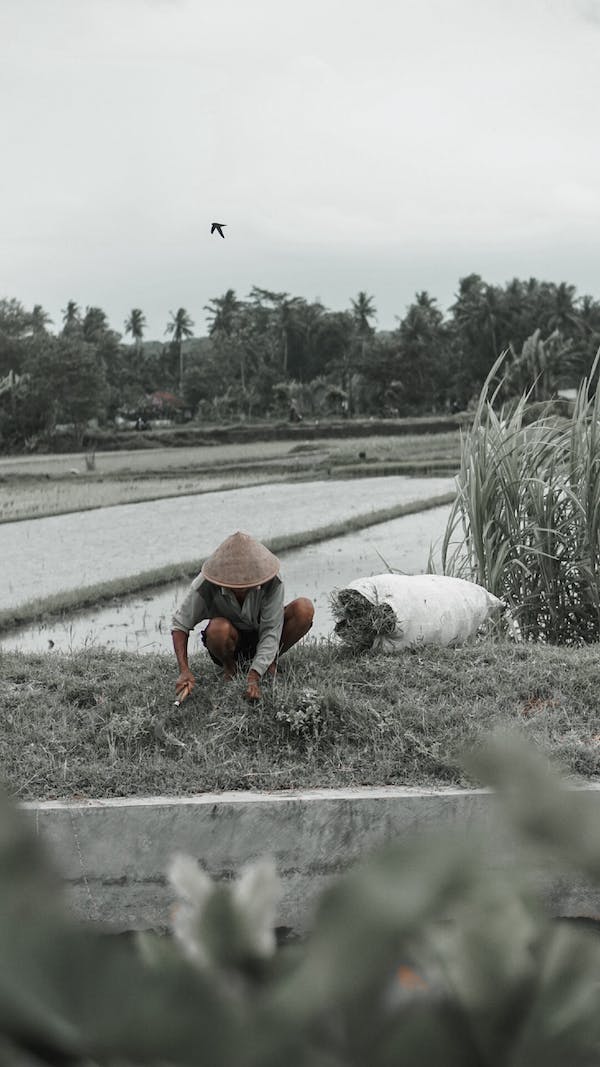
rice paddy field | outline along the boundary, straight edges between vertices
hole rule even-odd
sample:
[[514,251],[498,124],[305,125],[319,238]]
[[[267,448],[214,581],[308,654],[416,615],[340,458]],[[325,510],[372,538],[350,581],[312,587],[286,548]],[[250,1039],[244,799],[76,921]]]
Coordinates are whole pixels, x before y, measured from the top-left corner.
[[[406,573],[423,573],[427,568],[430,552],[437,566],[443,536],[450,510],[450,505],[417,512],[355,532],[279,553],[287,601],[303,595],[310,597],[315,607],[315,617],[310,637],[325,638],[331,636],[335,621],[331,611],[330,598],[333,591],[358,577],[380,573],[388,566]],[[188,589],[186,579],[93,606],[39,619],[27,626],[0,636],[0,650],[17,649],[30,652],[64,652],[89,647],[99,647],[145,654],[171,650],[170,626],[173,613]],[[192,635],[189,645],[196,655],[207,656],[197,628]]]
[[175,496],[291,479],[342,475],[363,476],[371,470],[381,473],[427,473],[431,470],[452,474],[460,465],[460,439],[457,431],[442,434],[378,436],[335,440],[326,439],[294,444],[278,441],[96,453],[94,471],[87,470],[85,453],[0,458],[0,523]]
[[30,478],[17,487],[0,484],[0,522],[5,523],[72,513],[100,508],[194,494],[240,488],[248,485],[263,484],[283,480],[280,473],[266,471],[260,474],[240,471],[236,473],[163,477],[156,476],[107,478],[93,477],[64,477],[41,482]]
[[128,592],[186,573],[196,574],[203,559],[234,530],[243,528],[259,539],[282,547],[317,540],[327,534],[382,520],[404,508],[421,509],[426,499],[440,504],[454,496],[454,484],[451,478],[416,479],[398,476],[279,484],[192,495],[0,525],[0,557],[10,561],[10,567],[0,571],[0,626],[33,618],[43,610],[94,602],[100,591]]

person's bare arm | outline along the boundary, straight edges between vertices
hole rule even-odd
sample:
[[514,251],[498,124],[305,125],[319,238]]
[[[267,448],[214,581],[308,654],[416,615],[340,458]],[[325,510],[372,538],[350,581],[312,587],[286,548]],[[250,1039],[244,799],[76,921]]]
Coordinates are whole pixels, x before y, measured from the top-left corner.
[[192,585],[182,603],[173,615],[171,631],[174,649],[180,672],[176,682],[176,695],[180,701],[184,700],[191,692],[195,685],[196,679],[189,666],[188,659],[188,643],[189,631],[206,615],[207,607],[203,599]]
[[260,680],[265,671],[275,658],[279,647],[284,617],[284,587],[281,581],[276,580],[272,583],[269,593],[265,598],[261,611],[258,645],[247,676],[246,698],[253,702],[261,698]]
[[176,695],[181,700],[185,699],[190,694],[194,687],[196,679],[189,667],[188,658],[188,634],[180,630],[174,630],[172,633],[173,644],[176,657],[180,672],[176,682]]

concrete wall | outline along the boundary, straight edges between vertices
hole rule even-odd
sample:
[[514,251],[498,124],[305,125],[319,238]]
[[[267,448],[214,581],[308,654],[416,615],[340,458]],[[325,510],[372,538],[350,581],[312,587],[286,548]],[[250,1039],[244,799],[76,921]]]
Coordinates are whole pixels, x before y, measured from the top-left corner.
[[[118,930],[167,927],[172,896],[164,874],[175,852],[192,854],[214,878],[233,877],[243,864],[266,854],[273,855],[284,887],[278,923],[300,933],[309,926],[315,899],[330,880],[382,844],[398,840],[410,832],[452,827],[465,836],[482,826],[490,844],[490,866],[501,867],[510,861],[515,851],[496,813],[494,795],[484,790],[386,788],[374,789],[317,790],[294,793],[221,793],[179,798],[134,798],[92,801],[43,801],[22,804],[66,881],[69,900],[76,914],[103,922]],[[575,873],[567,879],[539,869],[534,877],[556,915],[600,917],[600,891],[589,887]],[[590,792],[600,812],[600,786],[590,786]]]

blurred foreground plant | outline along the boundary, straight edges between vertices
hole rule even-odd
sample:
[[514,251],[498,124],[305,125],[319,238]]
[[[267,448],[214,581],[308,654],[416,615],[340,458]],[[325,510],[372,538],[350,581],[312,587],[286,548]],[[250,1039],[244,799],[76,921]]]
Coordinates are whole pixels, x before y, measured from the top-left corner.
[[[175,938],[145,934],[133,941],[110,937],[93,927],[81,927],[68,918],[39,847],[17,813],[6,804],[0,822],[0,1064],[67,1063],[161,1063],[239,1067],[359,1067],[436,1064],[452,1067],[593,1065],[600,1062],[600,938],[552,919],[535,893],[523,858],[493,871],[481,840],[461,832],[422,836],[390,848],[357,867],[323,894],[309,939],[274,952],[273,930],[277,887],[273,864],[265,860],[245,870],[238,881],[214,883],[190,857],[176,857],[169,874],[180,903],[173,916]],[[588,794],[564,790],[537,755],[508,741],[480,753],[473,763],[475,771],[499,791],[504,811],[525,857],[543,857],[600,883],[600,824]]]

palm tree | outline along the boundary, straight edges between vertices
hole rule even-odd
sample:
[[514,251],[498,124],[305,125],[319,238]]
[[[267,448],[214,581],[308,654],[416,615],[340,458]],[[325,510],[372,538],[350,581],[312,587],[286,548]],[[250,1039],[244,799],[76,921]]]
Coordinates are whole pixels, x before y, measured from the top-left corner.
[[[351,298],[352,313],[355,343],[360,344],[360,363],[363,368],[365,364],[365,354],[367,339],[373,334],[374,330],[370,323],[370,319],[376,316],[376,310],[373,304],[373,297],[368,296],[365,291],[359,291],[356,300]],[[353,411],[352,384],[352,369],[348,358],[345,367],[346,386],[348,397],[348,416],[352,415]]]
[[300,313],[303,301],[296,297],[290,298],[284,293],[277,306],[278,314],[278,322],[282,343],[282,367],[284,378],[288,376],[289,352],[290,338],[301,331]]
[[221,336],[230,337],[233,331],[235,323],[236,314],[240,307],[240,303],[233,289],[228,289],[223,296],[211,299],[208,305],[204,305],[204,310],[208,312],[209,324],[209,336],[217,338]]
[[283,293],[266,290],[254,285],[249,295],[258,314],[257,328],[261,329],[261,318],[264,323],[265,333],[271,325],[277,338],[276,345],[281,350],[281,360],[283,375],[287,378],[288,370],[290,341],[293,335],[299,335],[301,329],[298,314],[302,302],[300,298],[290,297],[288,293]]
[[124,324],[125,334],[130,333],[135,347],[135,353],[136,373],[139,377],[140,365],[140,360],[144,331],[147,325],[145,317],[140,308],[135,308],[131,310],[128,320],[127,318]]
[[31,327],[34,334],[46,333],[46,327],[53,321],[48,313],[44,310],[40,304],[36,304],[33,308],[30,318]]
[[63,332],[66,333],[71,332],[81,324],[81,316],[80,309],[77,303],[71,300],[67,304],[66,308],[62,309],[63,321]]
[[443,324],[443,314],[437,306],[437,300],[426,291],[416,293],[415,300],[407,309],[405,316],[399,323],[397,334],[399,348],[397,354],[397,370],[404,387],[403,397],[405,404],[414,410],[433,410],[438,400],[447,374],[445,340],[445,330]]
[[85,340],[91,343],[98,343],[104,338],[109,329],[108,319],[106,314],[100,307],[94,306],[87,306],[82,325],[83,336]]
[[125,320],[124,327],[126,334],[130,333],[138,351],[142,343],[144,331],[147,325],[145,317],[142,311],[135,307],[130,313],[129,318]]
[[376,310],[373,304],[373,297],[368,297],[365,291],[360,291],[357,296],[356,300],[351,299],[352,313],[357,334],[361,337],[372,333],[373,329],[369,320],[376,316]]
[[179,374],[179,393],[182,397],[183,389],[183,340],[193,336],[193,328],[194,324],[186,310],[180,307],[175,314],[170,310],[171,319],[166,328],[165,333],[172,335],[172,339],[178,354]]
[[564,334],[569,334],[578,324],[578,315],[575,307],[576,287],[562,281],[558,286],[553,286],[553,304],[548,324],[550,331],[558,330]]
[[600,303],[595,300],[591,295],[585,294],[580,301],[579,312],[578,316],[579,322],[579,328],[582,334],[586,336],[595,332],[600,332]]
[[321,302],[316,300],[309,304],[305,300],[301,300],[299,310],[299,324],[303,339],[303,363],[300,378],[311,380],[315,372],[314,366],[316,345],[319,333],[323,326],[325,309]]

